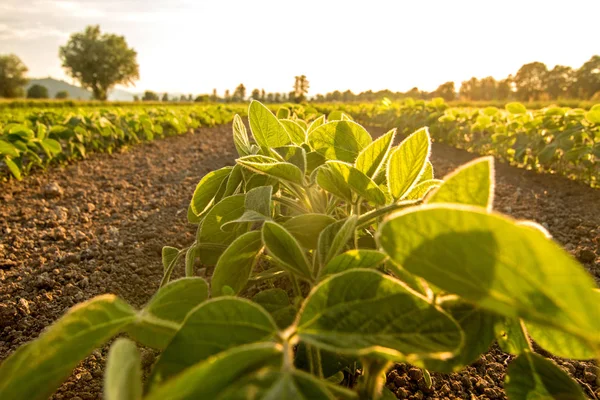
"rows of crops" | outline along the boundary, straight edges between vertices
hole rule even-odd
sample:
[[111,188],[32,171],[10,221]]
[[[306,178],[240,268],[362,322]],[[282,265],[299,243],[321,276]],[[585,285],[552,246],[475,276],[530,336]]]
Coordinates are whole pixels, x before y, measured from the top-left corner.
[[381,126],[390,129],[398,126],[402,134],[407,134],[422,126],[428,126],[434,139],[473,152],[492,155],[519,166],[539,171],[555,172],[584,181],[593,186],[600,186],[600,103],[587,110],[577,108],[551,107],[539,110],[528,110],[520,103],[509,103],[503,110],[495,107],[477,108],[461,108],[449,107],[441,98],[428,102],[409,99],[401,103],[384,102],[376,104],[338,105],[315,105],[319,112],[327,113],[336,110],[344,111],[365,125]]
[[116,107],[68,108],[24,108],[0,110],[0,177],[9,174],[19,179],[33,168],[43,168],[50,164],[84,157],[90,152],[98,151],[111,152],[120,147],[169,136],[181,134],[201,126],[213,126],[231,121],[235,113],[245,113],[245,107],[233,105],[190,105],[186,106]]
[[[253,101],[249,110],[250,136],[240,117],[234,117],[233,138],[239,157],[234,165],[207,173],[195,188],[189,207],[189,221],[197,225],[196,239],[185,248],[163,247],[164,274],[160,289],[141,311],[113,295],[102,295],[74,307],[36,340],[14,352],[0,367],[0,397],[17,400],[46,399],[88,353],[114,336],[128,333],[112,344],[105,373],[105,398],[155,399],[227,398],[378,399],[391,397],[380,377],[395,362],[408,362],[423,369],[423,377],[431,370],[445,373],[460,370],[479,358],[495,341],[511,356],[504,388],[509,399],[542,398],[585,399],[582,388],[559,367],[533,350],[529,337],[548,352],[574,359],[590,359],[600,355],[600,309],[596,307],[600,293],[585,270],[550,238],[544,228],[532,222],[517,221],[493,211],[494,158],[482,157],[462,166],[442,180],[435,176],[430,160],[431,142],[427,128],[421,128],[395,146],[395,129],[376,139],[341,112],[307,122],[281,111],[279,119],[261,104]],[[162,351],[144,386],[138,343]],[[194,263],[199,258],[203,265],[214,266],[209,283],[195,274]],[[175,268],[185,269],[185,278],[171,280]]]

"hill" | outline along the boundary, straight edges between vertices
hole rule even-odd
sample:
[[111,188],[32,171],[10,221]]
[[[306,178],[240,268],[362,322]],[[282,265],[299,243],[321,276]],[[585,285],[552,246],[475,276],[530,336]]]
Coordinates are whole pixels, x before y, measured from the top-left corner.
[[[62,91],[68,91],[70,99],[79,100],[89,100],[92,96],[91,92],[78,86],[73,85],[61,80],[54,79],[49,77],[50,78],[36,79],[31,79],[25,87],[26,92],[33,84],[38,84],[46,87],[48,90],[50,98],[54,98],[57,92]],[[108,100],[117,101],[133,101],[134,94],[124,90],[118,89],[114,89],[109,92]]]

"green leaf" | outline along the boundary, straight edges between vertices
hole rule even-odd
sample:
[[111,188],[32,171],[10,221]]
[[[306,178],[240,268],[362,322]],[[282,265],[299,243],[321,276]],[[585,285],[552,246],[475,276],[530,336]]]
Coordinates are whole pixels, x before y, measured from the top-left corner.
[[135,343],[130,340],[123,338],[118,338],[111,346],[108,354],[104,382],[104,398],[107,400],[141,400],[143,392],[142,381],[141,358]]
[[204,302],[189,313],[182,326],[162,354],[154,368],[150,379],[151,385],[156,385],[169,379],[184,370],[216,354],[240,345],[269,340],[277,334],[277,328],[272,318],[262,308],[248,300],[235,297],[222,297]]
[[315,151],[311,151],[306,154],[306,171],[309,175],[310,174],[316,169],[320,166],[324,164],[326,162],[326,158],[321,154]]
[[316,182],[321,188],[350,203],[353,203],[353,196],[352,191],[347,181],[345,180],[343,175],[333,166],[328,164],[326,164],[316,169]]
[[317,252],[318,258],[321,265],[327,265],[329,261],[343,251],[347,243],[353,235],[356,228],[357,218],[356,214],[345,219],[338,221],[326,227],[319,236]]
[[236,162],[254,172],[266,175],[301,185],[303,184],[303,179],[304,175],[298,167],[291,163],[285,162],[281,162],[274,158],[260,155],[248,156],[237,159]]
[[280,107],[277,111],[277,118],[280,119],[286,119],[290,117],[290,113],[291,114],[289,109],[285,107]]
[[146,346],[158,349],[164,349],[176,333],[189,311],[206,300],[208,296],[208,285],[204,279],[197,277],[192,277],[175,280],[160,288],[144,308],[139,312],[134,324],[129,325],[126,329],[130,336]]
[[375,268],[383,263],[387,257],[384,253],[375,250],[359,249],[353,249],[334,257],[325,267],[322,272],[322,276],[343,272],[347,270],[359,268]]
[[457,298],[453,298],[441,303],[442,308],[459,324],[464,334],[464,344],[460,351],[453,357],[447,360],[427,360],[425,363],[426,368],[430,370],[446,373],[451,373],[461,370],[464,366],[469,365],[477,360],[480,355],[486,353],[496,338],[494,327],[498,317],[491,313]]
[[405,193],[409,192],[418,181],[420,177],[426,168],[426,163],[429,156],[431,145],[429,134],[427,128],[423,128],[408,136],[391,154],[388,162],[387,171],[387,182],[390,193],[394,198],[402,198]]
[[237,194],[240,187],[243,183],[243,172],[242,174],[243,167],[236,164],[231,171],[227,180],[225,190],[222,197],[228,197],[234,194]]
[[246,128],[241,117],[236,114],[233,119],[233,138],[234,144],[239,155],[243,156],[251,154],[249,137],[247,133]]
[[322,214],[313,214],[309,213],[296,216],[284,222],[282,225],[289,233],[291,233],[301,246],[307,249],[312,250],[317,248],[320,233],[328,226],[335,222],[334,218],[328,215]]
[[281,364],[283,355],[281,345],[273,343],[257,343],[233,348],[227,351],[222,352],[192,366],[153,390],[146,396],[144,400],[162,400],[166,399],[173,400],[198,399],[218,399],[233,386],[254,372],[260,370],[266,366],[277,366]]
[[325,123],[325,115],[322,115],[312,121],[307,130],[308,133],[312,132],[312,131]]
[[195,215],[199,215],[206,210],[217,193],[224,180],[228,177],[232,170],[232,167],[225,167],[218,170],[210,172],[204,176],[198,184],[194,192],[191,203],[191,208]]
[[319,347],[344,354],[365,355],[375,353],[396,361],[406,360],[411,363],[415,363],[425,358],[448,358],[462,345],[462,334],[458,325],[445,313],[429,303],[427,299],[407,288],[395,279],[372,270],[353,269],[330,277],[313,289],[300,311],[297,330],[300,340]]
[[529,322],[525,323],[526,330],[529,335],[540,347],[556,356],[566,358],[578,360],[588,360],[596,358],[598,355],[590,345],[581,339],[563,332],[557,329]]
[[271,216],[271,207],[272,186],[263,186],[261,187],[253,188],[246,193],[245,202],[245,209],[250,210],[269,217]]
[[279,147],[291,144],[291,139],[283,124],[278,119],[270,110],[258,101],[252,101],[249,107],[248,117],[251,130],[257,144],[262,147],[267,148]]
[[[365,199],[378,205],[383,205],[387,201],[384,193],[379,186],[363,173],[351,165],[343,162],[335,161],[328,161],[325,166],[320,168],[317,174],[317,183],[324,189],[336,195],[339,193],[347,196],[345,189],[347,187],[351,188],[357,195]],[[330,173],[325,171],[329,169]]]
[[584,400],[586,398],[580,386],[574,381],[561,369],[551,361],[543,358],[542,356],[529,352],[525,352],[511,362],[508,368],[504,386],[507,395],[510,400],[549,399],[567,399],[572,400],[579,399]]
[[10,143],[2,140],[0,140],[0,155],[7,155],[11,157],[18,157],[20,153],[18,149]]
[[278,261],[282,268],[297,276],[307,280],[312,281],[312,275],[310,265],[304,250],[300,246],[290,232],[280,225],[274,222],[267,221],[263,224],[262,231],[262,236],[265,247],[271,256]]
[[39,338],[19,348],[0,365],[0,398],[15,400],[46,400],[72,372],[79,362],[95,349],[118,333],[135,318],[135,311],[127,304],[113,295],[101,295],[72,308],[62,317],[41,334]]
[[9,158],[5,158],[4,160],[11,173],[17,180],[21,180],[22,178],[21,171],[19,167],[14,161]]
[[386,269],[394,276],[409,287],[425,297],[429,297],[431,293],[423,279],[407,271],[399,265],[388,259],[386,263]]
[[444,178],[444,183],[434,192],[427,198],[427,203],[455,203],[479,206],[484,207],[491,211],[493,205],[494,185],[494,161],[493,157],[481,157],[461,166],[449,175]]
[[306,142],[307,137],[306,133],[302,127],[296,122],[292,120],[286,119],[280,119],[281,124],[284,126],[290,137],[291,141],[295,144],[300,145]]
[[526,107],[522,104],[518,102],[513,102],[506,104],[505,108],[509,113],[514,114],[525,114],[527,111]]
[[593,124],[600,124],[600,109],[596,110],[591,110],[587,112],[586,112],[585,116],[586,120]]
[[40,143],[43,147],[46,152],[53,156],[54,156],[61,153],[62,152],[62,148],[59,142],[53,139],[47,138],[43,139]]
[[179,254],[180,250],[174,247],[168,246],[163,246],[162,251],[162,262],[164,270],[166,271],[174,261],[177,257]]
[[510,318],[498,318],[494,328],[495,330],[497,341],[499,346],[503,351],[514,355],[518,355],[525,351],[531,351],[532,349],[528,338],[521,320]]
[[263,247],[261,233],[260,231],[251,231],[237,238],[224,252],[219,259],[213,274],[211,282],[212,296],[215,297],[222,295],[222,287],[229,286],[236,295],[245,287],[254,266],[258,259]]
[[312,147],[328,159],[344,161],[353,164],[360,152],[372,142],[372,139],[368,132],[361,126],[351,121],[333,121],[319,126],[309,133],[309,141]]
[[419,184],[425,181],[432,180],[434,179],[434,172],[432,162],[428,161],[427,160],[425,168],[422,173],[419,179],[418,184]]
[[381,226],[377,236],[379,244],[394,261],[416,275],[421,276],[444,291],[457,294],[466,300],[508,317],[518,318],[563,330],[590,343],[600,343],[600,338],[592,332],[600,332],[600,309],[591,289],[595,287],[592,279],[578,263],[541,231],[525,225],[519,225],[509,218],[489,213],[484,209],[470,206],[444,204],[409,208],[394,215]]
[[[198,240],[203,246],[199,247],[200,259],[204,265],[216,265],[217,261],[219,257],[225,249],[238,235],[238,231],[226,232],[220,228],[226,223],[232,221],[242,216],[245,209],[244,205],[245,195],[234,195],[224,199],[214,206],[206,215],[199,230]],[[208,248],[205,244],[212,244],[221,245],[214,248]]]
[[442,185],[445,181],[434,179],[428,180],[423,181],[416,185],[404,196],[404,200],[419,200],[425,197],[431,192]]
[[284,146],[282,147],[272,149],[277,153],[277,155],[281,156],[283,161],[291,163],[298,167],[301,171],[303,175],[306,171],[306,167],[307,161],[306,156],[306,152],[303,147],[295,146]]
[[261,306],[270,313],[280,329],[284,329],[294,322],[296,314],[296,309],[291,305],[289,297],[286,291],[278,288],[274,288],[272,289],[262,290],[255,295],[252,300]]
[[384,163],[388,156],[396,134],[396,129],[394,128],[384,135],[374,141],[360,152],[356,160],[355,167],[360,171],[370,178],[375,177]]

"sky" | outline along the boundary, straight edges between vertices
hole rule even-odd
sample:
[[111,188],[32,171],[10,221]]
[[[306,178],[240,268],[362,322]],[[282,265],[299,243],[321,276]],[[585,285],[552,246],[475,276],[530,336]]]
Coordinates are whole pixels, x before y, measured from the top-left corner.
[[540,61],[551,67],[557,64],[579,67],[594,54],[600,54],[598,23],[600,0],[543,1],[533,0],[476,1],[334,0],[270,1],[260,0],[0,0],[0,54],[13,53],[19,56],[27,66],[31,78],[52,77],[72,82],[62,70],[57,48],[66,43],[70,35],[92,24],[100,24],[102,31],[123,35],[138,54],[141,80],[127,90],[134,92],[153,90],[158,92],[211,93],[215,87],[219,94],[242,83],[250,90],[258,88],[271,92],[289,92],[297,75],[305,74],[310,82],[309,95],[349,89],[356,93],[367,90],[406,91],[416,86],[429,92],[445,81],[461,82],[473,76],[502,78],[515,73],[525,62]]

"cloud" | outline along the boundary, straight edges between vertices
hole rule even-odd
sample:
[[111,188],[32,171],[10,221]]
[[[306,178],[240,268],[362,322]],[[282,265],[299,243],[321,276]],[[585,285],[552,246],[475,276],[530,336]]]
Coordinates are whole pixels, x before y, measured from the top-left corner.
[[0,41],[5,40],[30,40],[45,37],[49,37],[68,38],[69,34],[56,28],[44,26],[24,27],[10,26],[4,23],[0,23]]

